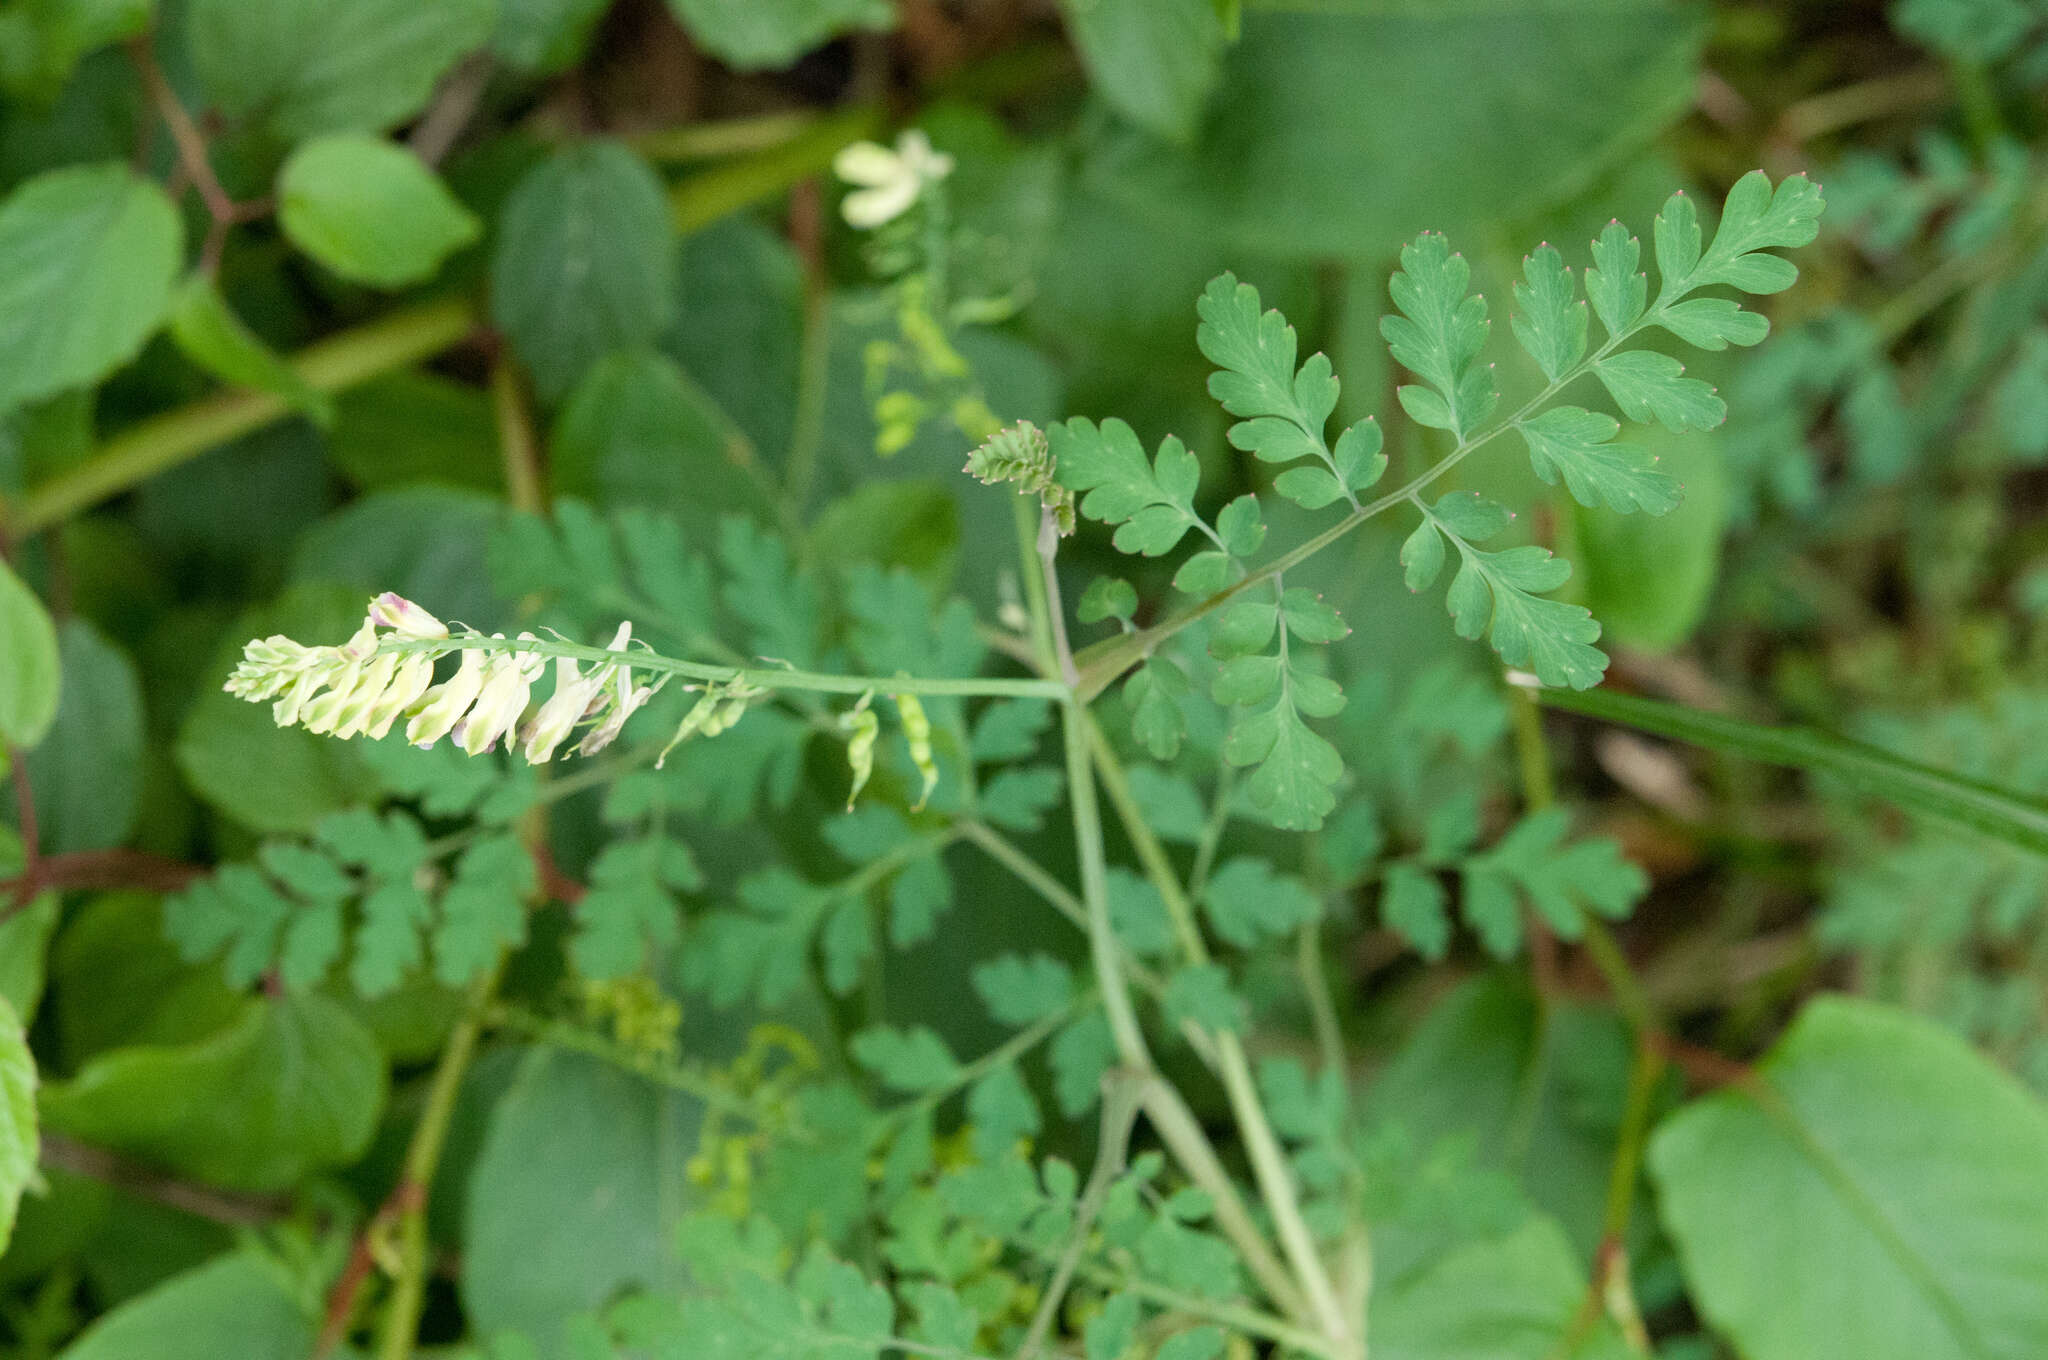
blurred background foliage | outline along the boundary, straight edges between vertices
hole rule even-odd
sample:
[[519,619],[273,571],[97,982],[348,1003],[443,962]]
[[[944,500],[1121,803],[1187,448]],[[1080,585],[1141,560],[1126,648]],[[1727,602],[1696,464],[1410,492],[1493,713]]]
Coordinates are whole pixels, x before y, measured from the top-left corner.
[[[373,1233],[470,980],[515,944],[481,1055],[465,1076],[431,1208],[425,1340],[500,1357],[598,1355],[586,1311],[681,1273],[669,1245],[682,1203],[733,1193],[787,1226],[819,1214],[871,1261],[860,1156],[820,1165],[707,1124],[703,1090],[857,1129],[878,1089],[844,1039],[865,1025],[929,1026],[957,1054],[983,1053],[1033,1021],[964,999],[971,965],[1002,953],[1081,961],[1077,938],[966,848],[817,834],[845,771],[789,714],[602,791],[312,739],[217,691],[244,638],[339,639],[382,588],[486,630],[536,599],[585,632],[631,612],[801,663],[832,653],[888,670],[938,656],[932,602],[956,595],[989,620],[1017,601],[1006,500],[958,475],[967,444],[943,419],[915,420],[880,458],[876,398],[903,363],[889,237],[869,248],[839,218],[834,152],[914,124],[951,157],[945,322],[998,416],[1123,415],[1149,445],[1171,431],[1202,458],[1206,506],[1262,486],[1205,393],[1192,304],[1209,277],[1232,268],[1336,363],[1346,421],[1394,407],[1377,325],[1398,245],[1426,228],[1450,233],[1501,316],[1524,249],[1545,239],[1575,250],[1616,216],[1641,231],[1673,187],[1712,202],[1746,169],[1813,173],[1831,206],[1761,349],[1700,357],[1732,408],[1724,429],[1658,443],[1687,500],[1658,522],[1586,511],[1504,459],[1458,470],[1578,566],[1570,591],[1606,624],[1615,686],[1703,708],[1836,730],[2031,796],[2048,796],[2048,128],[2048,7],[2035,0],[1328,0],[1217,6],[1197,0],[0,0],[0,546],[56,619],[63,696],[0,824],[0,979],[42,1071],[43,1167],[0,1268],[6,1355],[302,1357],[353,1337]],[[1332,901],[1329,962],[1388,1185],[1385,1279],[1445,1228],[1526,1196],[1588,1257],[1598,1243],[1630,1046],[1582,952],[1540,935],[1526,964],[1502,969],[1462,930],[1425,967],[1364,884],[1401,862],[1441,871],[1516,799],[1509,716],[1487,657],[1393,584],[1398,536],[1373,524],[1295,575],[1343,611],[1353,706],[1333,728],[1356,780],[1309,856],[1234,822],[1220,854],[1268,855]],[[1650,878],[1622,940],[1657,1007],[1693,1044],[1749,1060],[1816,990],[1849,991],[1928,1016],[2048,1093],[2048,876],[2038,855],[1932,826],[1834,784],[1556,716],[1547,729],[1565,795]],[[1671,1360],[1735,1353],[1703,1332],[1670,1244],[1641,1217],[1630,1239],[1641,1306]],[[1207,778],[1222,736],[1197,720],[1181,763],[1145,770],[1137,793],[1176,854],[1210,840]],[[1077,1026],[1017,1123],[1086,1164],[1091,1033]],[[1292,973],[1248,961],[1236,981],[1286,1051],[1310,1047]],[[1007,826],[1048,866],[1070,863],[1051,784],[1005,788]],[[951,773],[1039,746],[945,711]],[[648,568],[633,516],[657,518],[717,566]],[[345,896],[386,890],[396,937],[342,936]],[[1743,1337],[1745,1356],[1845,1355],[1819,1334]],[[619,933],[580,932],[563,902],[610,893]],[[1085,533],[1069,564],[1069,599],[1114,555]],[[1414,428],[1388,421],[1397,476],[1434,456]],[[536,865],[512,829],[544,802],[552,835]],[[2042,1354],[2034,1323],[1962,1356]],[[585,533],[505,518],[570,503]],[[902,807],[908,772],[883,770],[881,799]],[[1277,543],[1304,522],[1275,501]]]

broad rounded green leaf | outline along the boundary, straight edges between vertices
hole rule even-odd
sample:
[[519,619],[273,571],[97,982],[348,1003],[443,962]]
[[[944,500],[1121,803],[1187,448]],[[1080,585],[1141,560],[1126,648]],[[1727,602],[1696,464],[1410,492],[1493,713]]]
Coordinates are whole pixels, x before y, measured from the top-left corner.
[[244,613],[231,624],[204,672],[208,679],[187,714],[173,750],[180,772],[200,799],[258,832],[309,831],[322,816],[360,802],[369,783],[357,746],[275,726],[268,705],[246,703],[220,690],[247,639],[281,633],[311,645],[341,643],[360,625],[367,594],[340,586],[307,584],[291,588],[272,605]]
[[1951,1033],[1924,1019],[1860,1000],[1825,998],[1812,1002],[1746,1083],[1734,1085],[1685,1108],[1659,1128],[1648,1151],[1665,1218],[1704,1316],[1750,1360],[2019,1360],[2048,1351],[2048,1108]]
[[[1459,984],[1429,1011],[1371,1086],[1368,1102],[1419,1146],[1469,1147],[1474,1164],[1509,1172],[1535,1204],[1562,1224],[1576,1249],[1589,1257],[1600,1237],[1608,1177],[1617,1136],[1612,1112],[1618,1109],[1631,1060],[1627,1028],[1607,1009],[1575,1004],[1543,1005],[1519,975],[1502,971]],[[1415,1242],[1379,1242],[1382,1269],[1396,1280],[1417,1264]]]
[[[49,942],[59,918],[60,893],[48,890],[0,921],[0,998],[10,1004],[24,1025],[33,1024],[44,992],[48,965]],[[0,830],[0,880],[19,872],[22,860],[18,837],[10,830]]]
[[541,395],[558,399],[605,353],[653,341],[669,322],[676,300],[676,261],[669,213],[659,180],[645,163],[619,143],[595,141],[564,151],[528,172],[513,191],[500,218],[491,274],[493,316],[524,361]]
[[424,371],[400,371],[353,389],[337,399],[335,424],[328,437],[328,455],[362,490],[373,490],[409,482],[439,482],[502,495],[504,472],[487,394],[482,389]]
[[1213,0],[1069,0],[1061,7],[1097,94],[1119,113],[1157,135],[1184,142],[1192,136],[1204,103],[1218,78],[1225,41],[1224,29]]
[[1569,196],[1687,107],[1693,94],[1700,15],[1692,6],[1665,0],[1460,0],[1437,4],[1388,4],[1375,0],[1336,0],[1332,3],[1250,11],[1189,151],[1130,130],[1101,142],[1089,166],[1089,181],[1161,218],[1192,223],[1246,250],[1357,257],[1388,249],[1424,228],[1453,232],[1518,216]]
[[510,617],[510,605],[494,588],[485,562],[490,536],[502,518],[502,501],[469,490],[426,483],[370,493],[323,519],[301,535],[291,561],[292,577],[298,581],[335,583],[355,587],[359,619],[361,602],[386,589],[426,604],[434,613],[482,629],[495,629]]
[[[1625,480],[1613,478],[1611,467],[1600,472],[1606,496],[1628,495],[1654,514],[1663,486],[1684,492],[1675,508],[1655,519],[1574,505],[1568,509],[1582,599],[1615,643],[1642,650],[1663,651],[1682,644],[1698,625],[1719,576],[1728,511],[1726,455],[1717,435],[1695,433],[1676,437],[1656,428],[1632,432],[1635,460]],[[1574,476],[1568,463],[1563,467],[1568,486]]]
[[47,853],[107,849],[125,842],[134,825],[141,789],[145,726],[141,686],[134,665],[123,652],[83,619],[70,618],[59,629],[59,652],[62,662],[61,697],[55,719],[42,743],[27,757],[38,813],[41,847]]
[[786,66],[810,49],[843,32],[857,29],[876,30],[889,27],[895,12],[886,0],[752,0],[743,4],[729,0],[668,0],[669,9],[708,53],[741,70]]
[[574,64],[586,48],[600,19],[608,8],[611,0],[499,0],[497,25],[490,48],[511,67],[536,74],[555,74]]
[[424,107],[440,77],[458,58],[489,40],[497,18],[496,0],[297,0],[194,0],[185,11],[185,36],[195,71],[210,98],[233,116],[262,116],[277,133],[294,140],[337,131],[382,131],[403,121]]
[[41,1106],[46,1127],[212,1184],[252,1191],[282,1190],[315,1171],[346,1165],[365,1151],[382,1110],[386,1085],[385,1061],[370,1031],[337,1003],[317,994],[250,1001],[235,1024],[206,1040],[177,1048],[120,1048],[88,1062],[73,1079],[46,1089]]
[[152,0],[37,0],[0,9],[0,90],[35,101],[47,101],[58,97],[80,60],[101,46],[145,33],[150,25]]
[[316,390],[235,314],[213,281],[202,272],[194,272],[179,289],[172,304],[169,319],[171,333],[179,348],[196,363],[229,382],[277,394],[319,425],[332,422],[333,399]]
[[40,175],[15,189],[0,206],[0,409],[96,381],[132,357],[164,318],[182,249],[182,228],[175,209],[160,187],[119,164],[73,166]]
[[460,1281],[466,1313],[482,1335],[510,1328],[529,1335],[543,1360],[570,1354],[564,1327],[569,1316],[601,1305],[626,1286],[673,1284],[680,1267],[673,1252],[674,1224],[693,1196],[683,1176],[700,1114],[696,1103],[613,1066],[577,1055],[538,1048],[525,1058],[511,1088],[497,1105],[470,1181]]
[[0,743],[16,748],[33,748],[43,737],[56,715],[60,689],[60,654],[53,622],[41,603],[4,561],[0,561]]
[[245,998],[228,989],[218,965],[185,963],[166,941],[160,899],[137,891],[97,895],[75,906],[51,950],[52,1011],[58,1052],[66,1069],[76,1069],[98,1054],[126,1046],[173,1047],[195,1044],[227,1028],[242,1015]]
[[1604,1318],[1580,1319],[1588,1288],[1577,1254],[1554,1221],[1533,1216],[1509,1234],[1462,1245],[1401,1286],[1375,1298],[1371,1312],[1372,1352],[1377,1360],[1626,1360],[1636,1353]]
[[59,1356],[59,1360],[282,1360],[302,1360],[313,1351],[318,1324],[304,1303],[293,1295],[278,1268],[254,1253],[235,1253],[184,1273],[109,1312]]
[[291,242],[342,278],[382,288],[398,288],[429,279],[448,255],[478,239],[482,225],[414,153],[389,141],[359,134],[340,134],[311,141],[298,148],[282,167],[277,185],[280,224]]
[[35,1175],[39,1151],[35,1099],[37,1072],[22,1024],[12,1005],[0,997],[0,1251],[4,1251],[13,1227],[21,1196]]
[[639,349],[607,356],[593,365],[566,398],[550,444],[554,491],[616,509],[632,507],[680,517],[688,539],[711,542],[718,518],[733,511],[769,519],[774,509],[755,450],[726,414],[666,356]]

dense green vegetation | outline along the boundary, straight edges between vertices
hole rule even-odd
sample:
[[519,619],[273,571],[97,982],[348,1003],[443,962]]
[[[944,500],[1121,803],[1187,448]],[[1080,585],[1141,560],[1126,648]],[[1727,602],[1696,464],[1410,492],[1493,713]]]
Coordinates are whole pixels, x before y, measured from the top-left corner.
[[2030,1360],[2048,1353],[2048,757],[2048,6],[2037,0],[1744,4],[1678,0],[900,0],[0,0],[0,776],[0,1354],[25,1360],[599,1360],[1252,1360]]

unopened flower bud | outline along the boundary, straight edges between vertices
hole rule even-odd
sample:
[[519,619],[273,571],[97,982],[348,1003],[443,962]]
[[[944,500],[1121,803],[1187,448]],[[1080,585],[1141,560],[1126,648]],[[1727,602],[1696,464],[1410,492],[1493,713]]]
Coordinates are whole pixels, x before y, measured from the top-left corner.
[[450,634],[445,624],[421,606],[392,592],[386,592],[373,599],[369,613],[370,620],[377,625],[391,630],[400,637],[417,640],[445,638]]

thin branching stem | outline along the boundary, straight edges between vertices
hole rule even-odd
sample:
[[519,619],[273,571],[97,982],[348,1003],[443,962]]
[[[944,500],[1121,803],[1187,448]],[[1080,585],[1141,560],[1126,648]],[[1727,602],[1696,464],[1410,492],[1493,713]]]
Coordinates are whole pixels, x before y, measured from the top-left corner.
[[470,985],[462,1012],[443,1047],[430,1082],[426,1102],[407,1149],[399,1182],[390,1199],[397,1212],[398,1269],[379,1333],[378,1360],[408,1360],[413,1351],[424,1302],[428,1260],[426,1210],[458,1097],[484,1025],[502,969],[502,962],[481,973]]
[[1406,483],[1351,512],[1335,524],[1233,584],[1160,623],[1093,648],[1077,657],[1081,678],[1078,692],[1083,699],[1092,698],[1171,637],[1248,591],[1272,581],[1351,534],[1364,523],[1401,503],[1419,503],[1419,494],[1496,438],[1517,428],[1576,381],[1588,375],[1618,347],[1651,324],[1663,304],[1663,299],[1634,323],[1621,330],[1499,422],[1482,431],[1461,439],[1451,452]]
[[[1267,1116],[1242,1045],[1236,1034],[1221,1032],[1212,1036],[1219,1074],[1262,1197],[1273,1219],[1284,1254],[1308,1308],[1306,1316],[1342,1351],[1349,1355],[1357,1329],[1349,1320],[1302,1211],[1292,1172]],[[1194,919],[1193,907],[1160,842],[1129,792],[1121,765],[1098,729],[1094,728],[1093,754],[1127,834],[1175,923],[1190,964],[1206,962],[1210,956]],[[1122,788],[1125,798],[1118,801],[1113,791]]]

